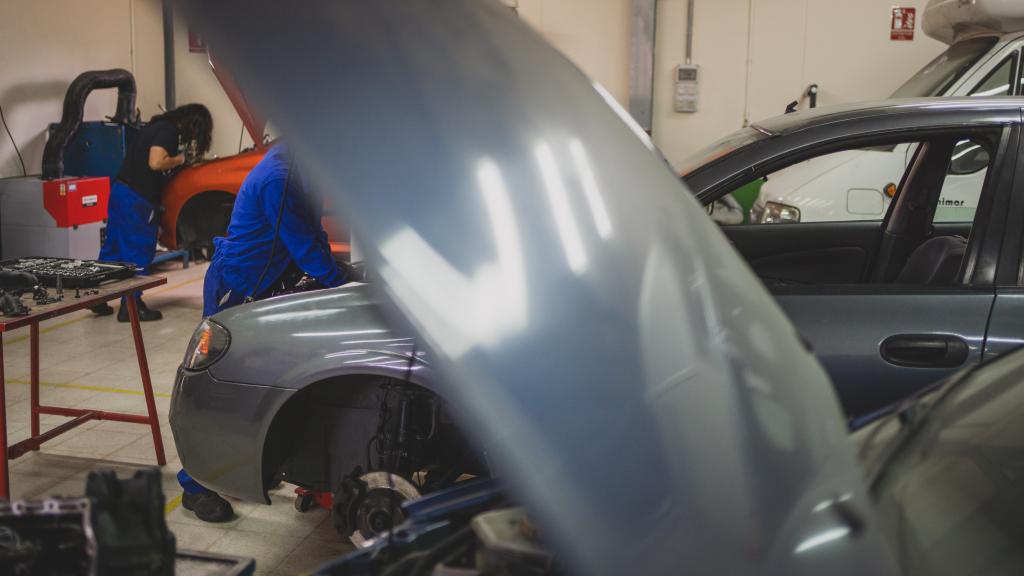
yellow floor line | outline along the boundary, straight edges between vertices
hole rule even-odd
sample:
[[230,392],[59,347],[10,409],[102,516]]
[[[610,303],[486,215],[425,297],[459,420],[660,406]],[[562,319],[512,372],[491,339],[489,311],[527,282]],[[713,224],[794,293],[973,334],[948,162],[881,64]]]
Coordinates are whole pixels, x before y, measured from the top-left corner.
[[[167,285],[145,292],[149,295],[152,295],[179,288],[201,281],[205,279],[205,275],[172,285]],[[39,329],[40,334],[45,334],[64,327],[73,324],[92,318],[92,315],[86,315],[71,319]],[[31,336],[27,334],[5,340],[5,344],[9,345],[27,340]]]
[[181,505],[182,495],[178,495],[167,502],[165,506],[165,516],[168,516]]
[[[125,389],[110,387],[94,386],[71,383],[56,383],[40,381],[40,386],[46,387],[72,389],[90,391],[103,392],[133,395],[144,395],[143,390]],[[6,379],[7,384],[27,385],[31,384],[30,380],[18,379]],[[171,398],[171,394],[154,391],[154,397],[165,398]]]

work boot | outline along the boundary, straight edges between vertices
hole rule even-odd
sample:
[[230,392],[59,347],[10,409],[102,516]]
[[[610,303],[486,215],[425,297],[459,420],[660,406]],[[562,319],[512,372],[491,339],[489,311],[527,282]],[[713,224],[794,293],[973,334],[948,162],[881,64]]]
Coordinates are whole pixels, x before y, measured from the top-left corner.
[[99,316],[108,316],[114,314],[114,309],[107,303],[103,303],[92,307],[89,309],[95,314]]
[[234,518],[233,508],[229,502],[212,490],[198,493],[184,493],[182,497],[182,506],[187,510],[194,512],[197,518],[205,522],[216,523],[227,522]]
[[[138,312],[140,321],[145,322],[161,320],[163,318],[161,311],[149,309],[140,297],[137,301]],[[130,320],[127,306],[123,301],[118,311],[117,318],[119,322],[129,322]]]

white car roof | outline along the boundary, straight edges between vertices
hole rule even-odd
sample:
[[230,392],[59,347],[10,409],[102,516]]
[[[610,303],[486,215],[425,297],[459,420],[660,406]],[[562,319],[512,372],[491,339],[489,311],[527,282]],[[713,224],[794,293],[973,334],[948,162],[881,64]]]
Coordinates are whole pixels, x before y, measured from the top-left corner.
[[930,0],[924,11],[922,28],[926,35],[947,44],[951,44],[966,37],[981,34],[1006,34],[1024,31],[1024,2],[1012,2],[1005,0],[975,0],[967,4],[961,0]]

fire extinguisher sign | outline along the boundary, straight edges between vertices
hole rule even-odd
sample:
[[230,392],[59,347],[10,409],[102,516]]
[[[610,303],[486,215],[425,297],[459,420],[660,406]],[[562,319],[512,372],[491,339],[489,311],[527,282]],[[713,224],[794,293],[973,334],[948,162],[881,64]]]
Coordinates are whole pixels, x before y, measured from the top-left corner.
[[890,37],[892,41],[912,41],[914,37],[914,33],[916,17],[916,8],[892,7],[891,30],[891,35]]

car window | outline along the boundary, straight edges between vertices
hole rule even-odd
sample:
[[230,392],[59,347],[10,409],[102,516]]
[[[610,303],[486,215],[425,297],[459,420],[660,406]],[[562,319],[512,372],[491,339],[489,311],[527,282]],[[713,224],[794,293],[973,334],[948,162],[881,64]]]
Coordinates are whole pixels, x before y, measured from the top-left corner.
[[1006,58],[980,83],[970,91],[969,96],[974,97],[999,96],[1013,95],[1013,78],[1016,68],[1016,53],[1015,55]]
[[933,219],[934,223],[953,222],[967,223],[973,221],[991,160],[989,152],[982,143],[969,139],[958,142],[954,148]]
[[[785,224],[854,221],[880,221],[884,219],[887,209],[906,168],[909,147],[914,145],[909,142],[903,144],[867,147],[830,153],[791,165],[732,191],[732,195],[745,210],[743,222],[754,224]],[[715,216],[720,207],[716,203],[711,216],[724,225],[731,224]]]
[[892,94],[891,98],[908,98],[944,95],[949,88],[965,73],[973,67],[998,41],[994,36],[967,40],[954,44],[918,72]]

